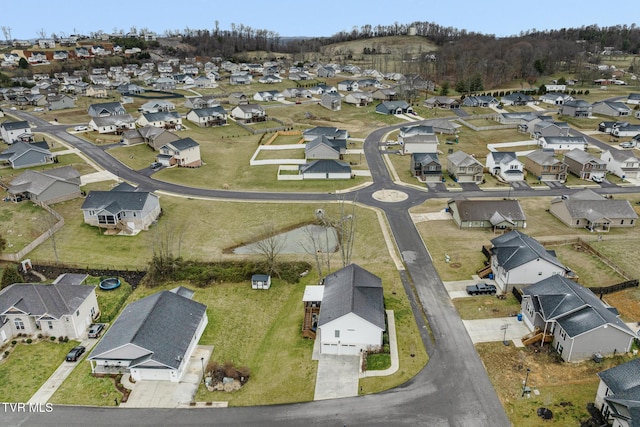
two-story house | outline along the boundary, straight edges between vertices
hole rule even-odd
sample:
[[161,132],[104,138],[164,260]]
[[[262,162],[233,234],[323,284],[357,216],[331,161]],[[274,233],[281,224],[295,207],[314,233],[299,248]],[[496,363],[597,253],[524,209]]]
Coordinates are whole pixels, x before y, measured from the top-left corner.
[[493,176],[496,176],[503,180],[508,182],[524,180],[524,165],[517,157],[515,152],[490,152],[487,156],[486,163],[486,167]]
[[442,165],[436,152],[432,152],[430,153],[412,153],[411,156],[410,170],[413,176],[423,182],[439,182],[443,179],[442,172]]
[[554,156],[554,152],[550,150],[537,150],[530,153],[525,157],[525,170],[536,177],[540,181],[557,181],[563,183],[566,181],[567,175],[567,165],[563,162]]
[[461,151],[457,151],[447,157],[447,172],[456,182],[471,183],[479,184],[483,182],[483,172],[484,166],[475,158]]
[[171,166],[176,165],[180,167],[200,167],[202,163],[200,155],[200,147],[198,143],[191,138],[185,138],[167,143],[161,147],[157,156],[157,161],[166,166]]
[[619,150],[611,148],[613,149],[605,150],[601,155],[601,159],[606,162],[607,171],[623,179],[627,178],[636,179],[640,178],[640,160],[629,150]]
[[564,154],[563,162],[567,165],[568,171],[581,179],[590,180],[595,177],[598,178],[605,178],[607,171],[607,166],[605,161],[592,155],[581,149],[574,149]]

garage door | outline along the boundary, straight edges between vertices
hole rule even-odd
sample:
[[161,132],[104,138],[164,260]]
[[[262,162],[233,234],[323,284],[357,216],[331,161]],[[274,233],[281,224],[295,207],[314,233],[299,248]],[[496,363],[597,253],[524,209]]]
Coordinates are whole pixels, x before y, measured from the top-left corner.
[[324,343],[322,346],[321,354],[338,354],[338,345],[336,344],[332,344]]
[[358,353],[356,345],[344,345],[344,344],[340,346],[340,349],[339,354],[344,355],[358,355]]
[[141,369],[139,370],[141,377],[141,379],[146,380],[163,380],[167,381],[170,380],[170,370],[166,369]]

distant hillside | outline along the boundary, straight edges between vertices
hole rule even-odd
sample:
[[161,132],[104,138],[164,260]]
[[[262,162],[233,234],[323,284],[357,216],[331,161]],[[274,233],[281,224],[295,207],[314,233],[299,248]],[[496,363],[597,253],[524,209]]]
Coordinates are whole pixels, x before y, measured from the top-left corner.
[[436,44],[421,36],[387,36],[362,39],[336,43],[324,46],[320,48],[322,55],[326,57],[339,56],[344,56],[350,54],[359,56],[365,53],[375,54],[410,55],[421,53],[434,52],[438,50]]

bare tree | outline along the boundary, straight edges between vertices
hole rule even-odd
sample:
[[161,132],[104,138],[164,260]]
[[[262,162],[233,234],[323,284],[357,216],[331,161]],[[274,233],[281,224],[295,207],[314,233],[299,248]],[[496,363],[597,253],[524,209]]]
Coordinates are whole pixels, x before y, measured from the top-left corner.
[[48,212],[48,209],[42,213],[42,220],[41,224],[45,227],[44,234],[46,234],[50,241],[56,262],[59,263],[59,257],[57,249],[57,239],[55,233],[55,226],[59,220],[52,213]]
[[324,266],[324,253],[322,250],[320,243],[309,227],[305,228],[306,241],[299,241],[298,243],[306,253],[313,256],[316,263],[316,267],[318,272],[318,283],[321,283],[324,276],[323,274]]
[[356,230],[356,199],[352,200],[350,210],[343,195],[339,203],[340,209],[339,213],[340,217],[335,223],[334,226],[338,234],[339,244],[339,249],[343,267],[345,267],[351,263]]
[[261,230],[263,236],[267,236],[259,240],[255,243],[255,249],[264,257],[270,275],[276,274],[278,275],[276,260],[278,256],[284,248],[286,243],[286,236],[277,233],[275,226],[272,224],[264,224]]

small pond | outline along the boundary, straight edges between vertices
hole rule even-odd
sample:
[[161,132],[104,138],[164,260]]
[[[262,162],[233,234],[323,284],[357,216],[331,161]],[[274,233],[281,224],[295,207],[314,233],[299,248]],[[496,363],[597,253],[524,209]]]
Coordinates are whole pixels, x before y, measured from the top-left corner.
[[[336,252],[338,245],[338,239],[336,230],[332,227],[329,228],[317,225],[307,225],[278,235],[277,238],[284,240],[284,244],[283,249],[279,252],[282,254],[304,254],[312,252],[314,247],[312,239],[316,241],[316,245],[324,252]],[[234,249],[232,253],[239,254],[257,254],[263,252],[258,249],[258,243],[251,243]]]

